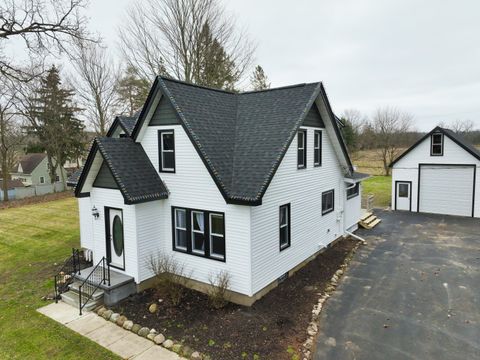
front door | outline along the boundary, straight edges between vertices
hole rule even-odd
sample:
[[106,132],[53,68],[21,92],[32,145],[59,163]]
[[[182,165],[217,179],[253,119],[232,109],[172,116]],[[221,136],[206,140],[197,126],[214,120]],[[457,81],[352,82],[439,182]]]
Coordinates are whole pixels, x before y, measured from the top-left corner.
[[123,221],[123,215],[121,209],[110,208],[106,208],[106,230],[107,252],[107,258],[110,265],[111,266],[124,270],[125,268],[124,240]]
[[411,211],[411,182],[397,181],[396,182],[396,190],[395,209],[398,210],[404,210]]

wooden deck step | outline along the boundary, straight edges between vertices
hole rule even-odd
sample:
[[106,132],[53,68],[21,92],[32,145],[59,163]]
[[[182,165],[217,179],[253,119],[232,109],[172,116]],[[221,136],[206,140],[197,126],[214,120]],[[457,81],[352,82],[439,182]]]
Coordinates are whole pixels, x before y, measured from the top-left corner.
[[373,213],[372,212],[368,212],[364,214],[360,219],[360,221],[363,221],[373,215]]
[[382,220],[377,218],[375,221],[370,224],[369,223],[370,229],[374,227],[380,223],[381,221]]
[[374,215],[373,215],[369,217],[363,221],[364,223],[368,225],[372,223],[376,220],[377,220],[377,217]]
[[378,219],[377,216],[372,213],[367,213],[360,219],[359,224],[362,227],[366,229],[371,229],[377,225],[381,222],[381,219]]

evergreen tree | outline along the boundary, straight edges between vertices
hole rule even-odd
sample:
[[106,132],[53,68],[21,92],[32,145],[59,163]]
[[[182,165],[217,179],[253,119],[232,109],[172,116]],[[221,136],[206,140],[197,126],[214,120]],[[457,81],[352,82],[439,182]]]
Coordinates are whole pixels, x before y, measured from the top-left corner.
[[342,134],[344,140],[347,147],[350,152],[354,152],[357,148],[357,144],[358,134],[356,130],[354,128],[350,120],[346,119],[347,118],[342,118],[341,121],[342,121],[344,125],[341,129]]
[[269,89],[271,84],[268,82],[268,78],[263,69],[259,64],[255,68],[251,77],[251,83],[253,90],[257,91],[262,90]]
[[149,89],[149,85],[148,81],[139,77],[136,71],[132,66],[128,66],[125,75],[119,80],[117,88],[117,94],[120,106],[124,108],[123,112],[129,115],[127,116],[131,116],[142,107],[148,95]]
[[[75,115],[80,109],[75,105],[72,99],[74,95],[73,90],[62,87],[58,69],[53,65],[45,76],[41,80],[39,87],[35,90],[30,102],[30,106],[28,110],[29,130],[37,136],[40,142],[46,148],[51,184],[55,182],[57,170],[63,167],[68,158],[73,158],[83,149],[84,127],[83,123]],[[61,171],[63,184],[67,181],[65,180]]]

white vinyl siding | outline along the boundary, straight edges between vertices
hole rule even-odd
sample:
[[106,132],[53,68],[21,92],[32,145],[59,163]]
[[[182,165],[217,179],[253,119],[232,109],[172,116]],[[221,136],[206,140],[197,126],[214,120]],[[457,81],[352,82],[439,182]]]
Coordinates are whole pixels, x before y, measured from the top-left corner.
[[[323,158],[322,167],[315,167],[311,166],[301,171],[297,171],[297,135],[293,140],[284,157],[263,198],[262,205],[252,208],[251,224],[252,228],[252,269],[253,293],[257,292],[306,259],[337,238],[343,235],[343,220],[337,221],[338,212],[343,213],[345,187],[342,171],[338,161],[330,137],[325,135],[322,139]],[[279,246],[279,207],[290,202],[291,222],[291,246],[281,252]],[[322,216],[322,192],[335,188],[335,211]],[[314,164],[313,151],[307,151],[307,163]],[[307,127],[307,138],[313,139],[313,133],[316,128]],[[313,149],[314,144],[312,140],[307,148]]]
[[[412,205],[412,211],[418,211],[418,170],[419,164],[435,164],[440,165],[451,164],[460,165],[464,164],[471,165],[476,165],[475,217],[480,217],[480,183],[480,161],[473,156],[457,144],[447,136],[443,136],[443,156],[431,156],[431,139],[428,137],[413,149],[393,166],[392,173],[392,207],[394,207],[395,201],[395,181],[411,181],[412,185],[411,189]],[[447,178],[452,183],[458,180],[452,171],[450,174],[443,174],[442,176]],[[422,207],[425,202],[421,200],[421,212]],[[419,194],[422,196],[422,189]],[[422,171],[421,177],[424,176]]]
[[93,224],[94,218],[92,214],[92,208],[91,201],[90,197],[85,197],[83,198],[78,198],[79,217],[80,229],[80,243],[82,248],[93,250],[94,245],[93,232]]

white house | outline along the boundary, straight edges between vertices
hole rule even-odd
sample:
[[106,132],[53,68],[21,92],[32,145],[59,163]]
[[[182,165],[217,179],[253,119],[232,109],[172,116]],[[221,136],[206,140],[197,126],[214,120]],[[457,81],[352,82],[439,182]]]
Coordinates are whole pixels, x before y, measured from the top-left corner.
[[392,170],[392,209],[399,210],[476,217],[480,217],[480,191],[476,190],[480,188],[480,181],[477,175],[477,171],[480,166],[480,151],[470,144],[459,135],[450,130],[439,127],[436,127],[401,155],[391,164]]
[[106,257],[114,271],[133,277],[139,289],[153,276],[147,264],[150,256],[157,253],[172,254],[182,263],[195,284],[208,284],[210,275],[225,270],[231,275],[231,290],[236,302],[250,304],[292,271],[335,240],[356,229],[361,210],[361,181],[365,176],[354,171],[322,83],[303,84],[254,92],[235,93],[202,87],[165,78],[157,77],[138,118],[116,119],[108,137],[95,139],[74,191],[79,201],[81,246],[93,252],[94,263]]

